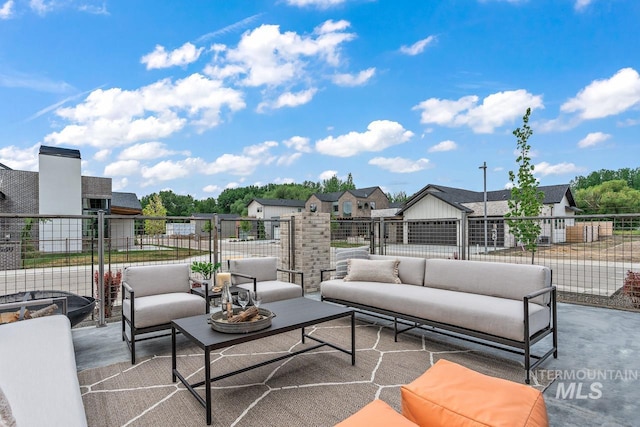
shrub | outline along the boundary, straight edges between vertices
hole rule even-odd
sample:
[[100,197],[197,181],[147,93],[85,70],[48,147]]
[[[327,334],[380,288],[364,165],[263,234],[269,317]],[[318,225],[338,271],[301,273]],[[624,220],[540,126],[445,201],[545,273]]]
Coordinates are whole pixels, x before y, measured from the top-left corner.
[[622,291],[626,295],[630,298],[633,304],[636,308],[640,308],[640,273],[629,270],[627,273]]
[[[102,301],[102,306],[106,317],[111,317],[113,306],[117,298],[121,283],[122,277],[121,271],[119,270],[114,274],[109,270],[104,273],[104,301]],[[94,279],[96,286],[97,295],[100,296],[99,281],[99,272],[95,270]]]

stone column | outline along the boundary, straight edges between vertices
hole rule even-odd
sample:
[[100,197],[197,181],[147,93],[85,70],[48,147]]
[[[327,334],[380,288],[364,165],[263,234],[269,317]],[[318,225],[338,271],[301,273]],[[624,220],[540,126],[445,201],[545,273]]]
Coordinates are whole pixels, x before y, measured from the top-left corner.
[[[330,213],[321,213],[301,212],[292,214],[281,219],[288,219],[292,222],[290,227],[281,227],[280,241],[281,247],[281,260],[283,268],[289,268],[302,271],[304,275],[305,292],[314,292],[319,290],[321,270],[330,268],[330,243],[331,239],[330,224]],[[296,281],[299,282],[299,275],[296,275]]]

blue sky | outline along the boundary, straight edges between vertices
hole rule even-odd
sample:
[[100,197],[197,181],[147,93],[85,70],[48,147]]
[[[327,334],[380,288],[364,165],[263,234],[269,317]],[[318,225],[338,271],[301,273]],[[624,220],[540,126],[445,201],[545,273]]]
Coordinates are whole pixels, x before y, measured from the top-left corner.
[[521,124],[526,107],[532,107],[532,160],[540,185],[562,184],[598,169],[638,168],[640,115],[640,2],[633,0],[455,0],[445,1],[351,0],[151,1],[75,0],[0,0],[0,162],[14,169],[37,170],[37,155],[40,144],[81,150],[83,175],[112,177],[114,190],[135,192],[140,196],[167,189],[199,198],[216,197],[227,187],[321,180],[336,175],[343,179],[351,172],[357,187],[379,186],[385,191],[412,194],[429,183],[483,191],[482,163],[486,160],[488,190],[506,188],[509,170],[517,170],[513,130]]

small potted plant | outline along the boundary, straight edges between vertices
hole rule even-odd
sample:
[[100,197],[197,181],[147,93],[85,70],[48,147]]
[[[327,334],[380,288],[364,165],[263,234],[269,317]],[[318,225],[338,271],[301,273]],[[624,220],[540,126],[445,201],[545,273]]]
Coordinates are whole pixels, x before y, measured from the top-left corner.
[[202,261],[193,261],[190,268],[192,272],[200,275],[202,279],[201,282],[203,285],[209,287],[211,279],[214,273],[221,267],[221,263],[218,262],[214,264],[214,263]]

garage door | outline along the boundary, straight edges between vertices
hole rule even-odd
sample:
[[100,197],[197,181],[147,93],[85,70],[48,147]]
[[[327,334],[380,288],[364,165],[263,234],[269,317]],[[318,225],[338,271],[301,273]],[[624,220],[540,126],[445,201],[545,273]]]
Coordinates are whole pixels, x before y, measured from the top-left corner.
[[445,221],[421,221],[408,223],[408,242],[412,244],[454,245],[457,245],[457,221]]

